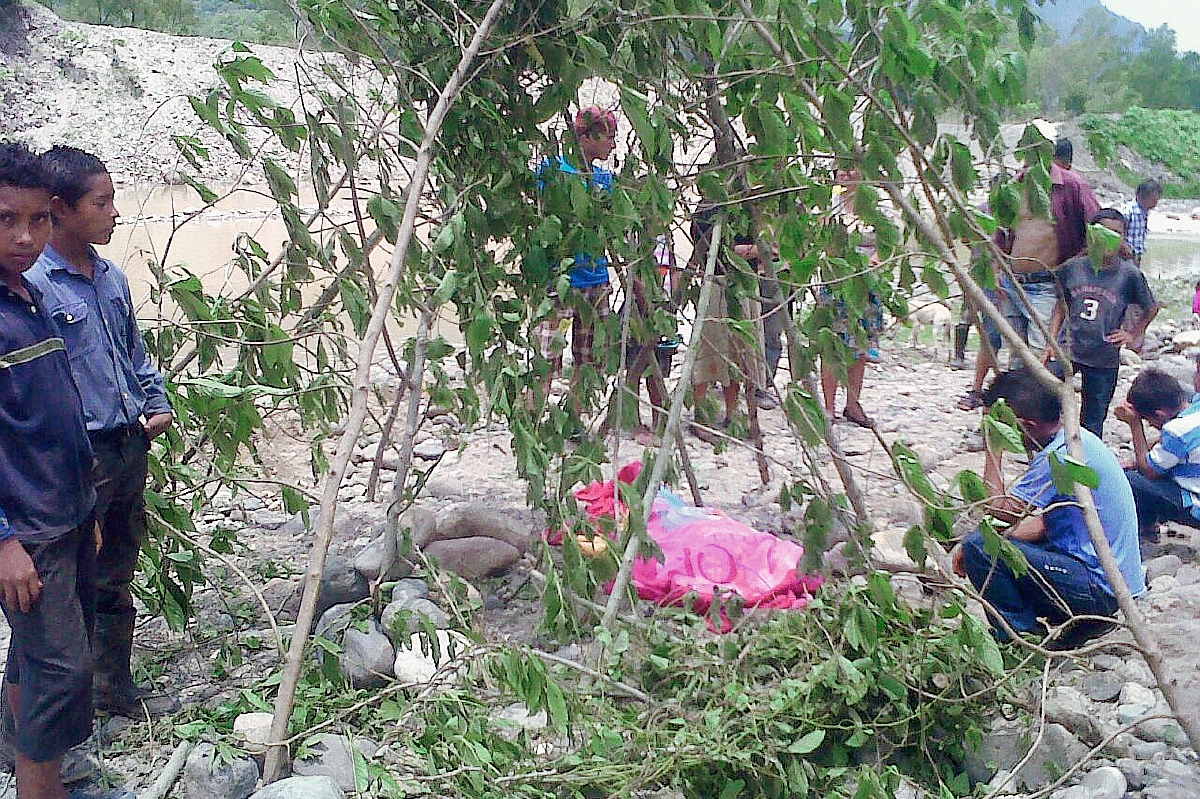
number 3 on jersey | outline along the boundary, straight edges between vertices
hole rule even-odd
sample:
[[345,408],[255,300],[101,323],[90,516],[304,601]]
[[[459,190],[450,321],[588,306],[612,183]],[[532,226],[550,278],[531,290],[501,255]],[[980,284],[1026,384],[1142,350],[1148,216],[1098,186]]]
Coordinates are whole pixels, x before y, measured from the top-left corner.
[[1082,301],[1084,306],[1078,317],[1087,321],[1093,321],[1097,319],[1098,311],[1100,304],[1098,300],[1089,298]]

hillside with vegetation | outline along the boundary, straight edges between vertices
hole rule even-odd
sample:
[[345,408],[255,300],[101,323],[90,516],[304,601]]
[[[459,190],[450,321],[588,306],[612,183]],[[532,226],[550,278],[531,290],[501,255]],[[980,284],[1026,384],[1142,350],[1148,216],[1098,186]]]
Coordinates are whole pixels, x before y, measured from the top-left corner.
[[1079,125],[1087,134],[1089,149],[1099,165],[1108,168],[1129,185],[1135,185],[1145,177],[1154,177],[1163,181],[1167,197],[1188,198],[1200,196],[1200,114],[1194,111],[1175,109],[1150,109],[1134,107],[1119,115],[1084,114],[1079,120]]
[[64,19],[117,27],[132,27],[180,35],[195,35],[226,39],[235,39],[266,44],[289,45],[296,41],[296,17],[284,0],[42,0],[42,4]]

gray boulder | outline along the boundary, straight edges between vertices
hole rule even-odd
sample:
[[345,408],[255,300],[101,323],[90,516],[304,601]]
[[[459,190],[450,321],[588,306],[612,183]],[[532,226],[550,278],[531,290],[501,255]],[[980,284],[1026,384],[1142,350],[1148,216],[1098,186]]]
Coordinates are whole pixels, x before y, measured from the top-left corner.
[[273,783],[254,793],[251,799],[345,799],[345,793],[332,777],[323,776],[294,776]]
[[353,563],[346,558],[332,554],[326,561],[320,584],[320,591],[316,607],[316,614],[318,618],[330,608],[340,604],[352,604],[364,599],[369,595],[369,583],[355,568]]
[[240,758],[231,762],[217,762],[216,747],[210,743],[201,743],[195,747],[186,760],[182,778],[185,795],[191,799],[245,799],[252,794],[259,778],[259,770],[256,761],[250,758]]
[[397,581],[392,590],[391,597],[391,602],[408,602],[414,599],[428,597],[430,593],[429,585],[423,580],[412,578],[406,578]]
[[397,528],[397,552],[406,553],[411,549],[405,546],[406,539],[411,542],[411,546],[420,549],[436,538],[438,533],[437,520],[433,513],[423,508],[411,507],[399,516]]
[[[354,559],[354,569],[370,583],[378,579],[381,570],[386,548],[386,540],[383,536],[376,539],[363,548]],[[412,573],[412,565],[394,550],[391,562],[384,579],[388,581],[393,581],[406,577]]]
[[1121,770],[1112,766],[1102,766],[1091,771],[1080,780],[1080,785],[1088,789],[1089,799],[1122,799],[1127,789],[1127,781]]
[[[1019,720],[998,720],[993,726],[992,731],[985,736],[978,751],[967,751],[966,768],[973,782],[986,783],[1000,770],[1012,770],[1029,750],[1034,740],[1034,734],[1026,721]],[[1018,789],[1031,790],[1049,783],[1061,773],[1062,763],[1073,763],[1083,758],[1090,750],[1065,728],[1057,724],[1048,724],[1039,745],[1031,758],[1015,775],[1013,783]]]
[[473,536],[471,537],[432,541],[424,548],[424,552],[443,569],[453,572],[469,580],[504,573],[516,563],[521,553],[518,548],[504,541],[491,537]]
[[[411,634],[420,630],[424,619],[435,629],[446,629],[449,625],[449,618],[443,610],[429,599],[420,597],[406,600],[392,601],[381,613],[381,626],[394,643],[406,646]],[[405,623],[400,624],[402,617]]]
[[306,757],[295,761],[292,768],[293,774],[307,777],[326,776],[332,778],[343,791],[355,791],[355,774],[351,746],[368,759],[374,756],[379,746],[369,739],[357,737],[352,741],[348,736],[328,734],[320,734],[317,741],[309,747],[311,753]]
[[442,540],[481,537],[497,539],[523,552],[529,547],[532,537],[527,526],[497,511],[493,506],[480,502],[468,502],[454,505],[440,511],[437,515],[437,539]]

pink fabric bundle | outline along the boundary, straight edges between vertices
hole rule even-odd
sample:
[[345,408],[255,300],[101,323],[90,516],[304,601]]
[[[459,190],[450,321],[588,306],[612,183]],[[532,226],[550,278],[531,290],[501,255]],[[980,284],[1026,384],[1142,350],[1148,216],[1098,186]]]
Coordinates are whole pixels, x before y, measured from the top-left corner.
[[[640,598],[665,605],[688,605],[698,613],[707,613],[715,599],[721,603],[737,594],[747,607],[797,609],[805,607],[823,580],[818,576],[802,575],[798,571],[803,549],[799,544],[753,528],[711,509],[690,506],[665,487],[658,492],[647,526],[648,533],[662,552],[663,561],[638,557],[632,568],[631,578]],[[613,481],[595,482],[575,493],[598,531],[597,520],[628,510],[615,496]],[[631,484],[641,472],[641,462],[632,463],[618,471],[618,480]],[[724,633],[732,626],[722,610],[720,627]],[[561,543],[560,534],[550,543]]]

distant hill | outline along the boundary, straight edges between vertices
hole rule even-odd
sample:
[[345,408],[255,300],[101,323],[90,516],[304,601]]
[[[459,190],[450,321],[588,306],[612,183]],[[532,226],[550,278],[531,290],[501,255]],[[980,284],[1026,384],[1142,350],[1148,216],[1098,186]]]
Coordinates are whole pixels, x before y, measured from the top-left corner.
[[1095,9],[1106,18],[1112,20],[1114,32],[1120,36],[1131,35],[1131,52],[1135,53],[1141,51],[1141,41],[1146,32],[1142,25],[1110,11],[1098,0],[1053,0],[1035,10],[1039,17],[1057,33],[1059,41],[1068,41],[1080,20]]

